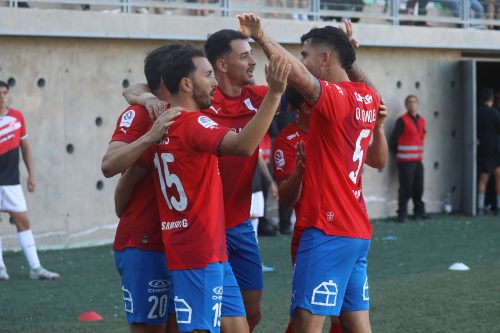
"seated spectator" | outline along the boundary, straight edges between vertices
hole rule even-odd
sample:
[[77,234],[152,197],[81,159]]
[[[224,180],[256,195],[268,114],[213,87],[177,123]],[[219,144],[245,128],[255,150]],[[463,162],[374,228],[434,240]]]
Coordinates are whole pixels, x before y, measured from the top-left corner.
[[[303,10],[307,10],[309,7],[309,5],[308,0],[292,0],[292,8],[295,8]],[[293,13],[292,15],[292,19],[297,20],[308,21],[309,19],[307,14],[303,13],[301,14]]]
[[[500,1],[496,0],[482,0],[483,6],[485,9],[485,18],[489,20],[494,20],[492,19],[500,20]],[[487,28],[489,29],[493,29],[496,27],[492,25],[488,25]]]
[[[426,8],[428,1],[429,0],[410,0],[407,2],[406,9],[406,14],[410,15],[414,15],[415,11],[415,7],[418,2],[418,15],[425,16],[427,15],[427,11]],[[424,26],[428,26],[428,24],[424,21],[419,21],[414,23],[416,24],[414,25]],[[413,22],[405,21],[401,22],[401,24],[405,25],[409,25],[413,24]]]

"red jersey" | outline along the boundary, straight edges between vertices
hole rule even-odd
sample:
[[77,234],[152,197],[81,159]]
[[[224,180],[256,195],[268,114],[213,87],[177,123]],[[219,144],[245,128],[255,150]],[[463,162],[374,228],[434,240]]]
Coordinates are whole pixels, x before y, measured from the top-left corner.
[[364,83],[345,82],[335,83],[320,81],[321,87],[320,97],[312,109],[309,130],[309,135],[306,147],[307,161],[302,191],[303,199],[298,214],[298,222],[306,227],[314,227],[324,231],[328,235],[333,235],[366,239],[371,239],[372,227],[367,214],[362,192],[362,169],[377,117],[379,106],[379,99],[375,92]]
[[19,152],[20,142],[28,137],[25,124],[24,118],[21,112],[11,108],[9,108],[6,114],[0,117],[0,185],[16,185],[20,184],[19,173]]
[[[220,142],[230,129],[221,127],[216,122],[200,112],[189,112],[183,111],[170,128],[162,140],[156,147],[156,152],[145,161],[150,164],[153,159],[156,170],[155,175],[155,185],[160,216],[163,242],[166,255],[168,268],[174,270],[203,268],[210,263],[227,261],[225,234],[223,193],[218,167],[217,153]],[[144,164],[142,156],[140,162]]]
[[[308,133],[302,130],[294,122],[283,129],[276,138],[273,147],[273,163],[274,177],[277,181],[279,183],[289,178],[293,173],[296,167],[295,154],[295,146],[301,141],[307,142]],[[292,263],[295,263],[295,258],[298,247],[304,228],[298,220],[294,226],[294,228],[291,243],[291,251]],[[302,199],[301,195],[294,207],[296,212],[299,210]]]
[[[120,251],[130,247],[147,250],[163,251],[163,245],[161,240],[160,221],[158,211],[156,204],[156,198],[153,190],[154,184],[152,173],[151,172],[135,184],[133,195],[131,199],[120,219],[116,233],[113,248]],[[111,140],[131,143],[139,138],[148,131],[152,123],[148,113],[144,107],[138,105],[134,105],[129,107],[122,113],[117,122],[116,128]]]
[[[226,229],[234,227],[246,221],[250,218],[250,208],[252,189],[252,181],[256,166],[258,155],[257,149],[252,156],[223,156],[219,157],[219,167],[223,188],[225,213]],[[260,106],[264,97],[268,90],[268,86],[244,86],[240,96],[235,97],[226,96],[218,87],[212,99],[212,106],[202,111],[219,124],[219,125],[230,128],[238,132],[251,120]]]

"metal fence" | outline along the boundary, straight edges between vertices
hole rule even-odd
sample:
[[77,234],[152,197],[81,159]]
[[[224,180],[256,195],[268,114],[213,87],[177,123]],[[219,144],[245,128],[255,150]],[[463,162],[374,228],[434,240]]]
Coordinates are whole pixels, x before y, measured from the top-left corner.
[[57,9],[95,11],[103,11],[128,14],[135,13],[166,15],[232,16],[239,13],[252,11],[263,17],[282,19],[313,21],[339,21],[344,18],[350,18],[355,22],[359,21],[368,23],[402,25],[437,26],[486,29],[500,29],[500,0],[338,0],[161,0],[40,0],[24,1],[10,0],[0,2],[0,6],[18,8]]

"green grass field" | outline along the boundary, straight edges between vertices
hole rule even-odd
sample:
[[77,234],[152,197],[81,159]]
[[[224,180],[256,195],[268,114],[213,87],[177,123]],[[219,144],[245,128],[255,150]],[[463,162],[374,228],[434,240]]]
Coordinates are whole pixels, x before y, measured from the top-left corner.
[[[400,224],[384,221],[374,221],[374,234],[369,261],[371,316],[373,331],[386,333],[399,332],[455,332],[494,333],[500,331],[500,217],[473,218],[454,216],[439,216],[428,222],[411,222]],[[30,281],[25,260],[21,253],[7,252],[4,257],[12,280],[0,283],[0,332],[18,333],[71,332],[99,332],[108,333],[129,331],[122,310],[121,289],[110,246],[80,249],[40,252],[42,263],[47,267],[61,273],[62,277],[59,281]],[[260,243],[265,264],[276,268],[275,272],[265,274],[265,294],[262,305],[263,319],[255,333],[282,333],[287,322],[290,297],[291,269],[289,254],[289,237],[279,236],[270,238],[261,238]],[[99,322],[78,322],[76,318],[81,312],[91,309],[104,316],[104,320]],[[460,272],[447,270],[454,262],[462,262],[470,266],[470,271]],[[383,240],[388,236],[394,236],[396,240]]]

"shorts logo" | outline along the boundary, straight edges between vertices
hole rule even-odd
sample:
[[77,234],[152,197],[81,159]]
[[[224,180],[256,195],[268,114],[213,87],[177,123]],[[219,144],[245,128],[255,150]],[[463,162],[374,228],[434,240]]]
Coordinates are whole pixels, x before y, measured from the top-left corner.
[[199,124],[205,128],[214,129],[212,128],[218,127],[218,124],[211,119],[205,116],[200,116],[198,119]]
[[285,160],[284,155],[282,150],[278,149],[279,150],[276,150],[274,155],[275,165],[277,170],[283,170],[283,168],[285,165]]
[[131,294],[130,291],[123,286],[122,287],[124,303],[124,308],[125,312],[133,313],[133,299]]
[[122,115],[121,120],[119,127],[130,127],[135,117],[135,111],[133,110],[128,110]]
[[153,280],[149,282],[149,286],[152,288],[148,288],[148,292],[151,293],[163,293],[168,292],[168,291],[170,288],[170,282],[167,280]]
[[176,295],[174,299],[177,322],[180,324],[190,324],[192,319],[192,309],[189,305],[184,299],[179,298]]
[[223,286],[218,286],[213,289],[214,295],[212,297],[213,300],[222,300],[223,290]]
[[332,307],[336,306],[336,301],[338,292],[338,288],[336,283],[331,280],[327,282],[323,282],[314,289],[312,297],[311,304],[316,305]]
[[244,103],[246,106],[250,111],[254,111],[256,112],[258,111],[252,104],[249,98],[248,98],[244,100]]
[[368,279],[366,278],[364,283],[363,290],[363,301],[369,301],[369,290]]

